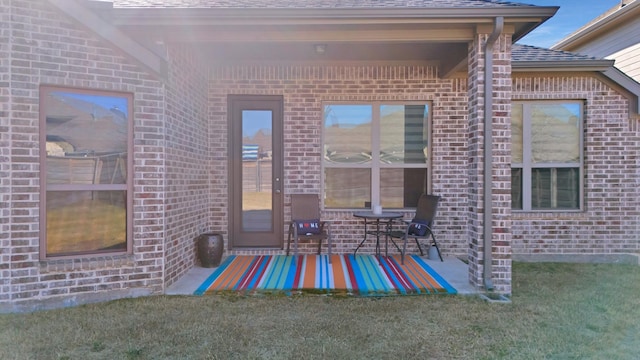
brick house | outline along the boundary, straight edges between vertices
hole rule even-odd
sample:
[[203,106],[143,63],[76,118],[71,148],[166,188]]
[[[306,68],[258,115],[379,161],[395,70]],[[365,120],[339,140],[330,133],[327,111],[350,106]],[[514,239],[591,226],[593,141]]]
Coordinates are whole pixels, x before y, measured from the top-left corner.
[[511,261],[637,260],[639,245],[638,121],[638,83],[618,83],[613,61],[513,44],[553,15],[558,9],[495,1],[472,0],[324,1],[168,1],[0,0],[0,311],[33,309],[160,293],[197,264],[194,237],[207,230],[224,236],[226,254],[282,254],[291,193],[319,193],[322,198],[323,216],[334,223],[334,253],[352,252],[362,228],[352,211],[376,204],[411,213],[418,194],[425,192],[442,195],[437,225],[440,247],[445,255],[466,257],[470,282],[474,286],[511,294]]

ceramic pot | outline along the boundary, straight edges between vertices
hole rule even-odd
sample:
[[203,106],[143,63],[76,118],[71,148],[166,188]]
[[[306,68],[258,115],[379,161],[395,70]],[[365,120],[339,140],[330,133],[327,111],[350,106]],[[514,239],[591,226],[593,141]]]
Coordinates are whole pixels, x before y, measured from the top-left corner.
[[213,233],[204,233],[199,235],[197,239],[198,254],[202,266],[206,268],[216,267],[219,266],[223,252],[223,238],[221,234]]

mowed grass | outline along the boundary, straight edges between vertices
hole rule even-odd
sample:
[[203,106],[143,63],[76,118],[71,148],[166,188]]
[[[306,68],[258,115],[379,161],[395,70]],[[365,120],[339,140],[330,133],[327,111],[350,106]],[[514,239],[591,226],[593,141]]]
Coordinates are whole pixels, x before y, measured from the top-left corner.
[[156,296],[33,313],[0,315],[0,359],[486,359],[638,359],[640,352],[640,267],[628,265],[529,263],[515,263],[513,274],[513,295],[511,304],[490,304],[475,296],[445,295],[373,298],[336,297],[314,295],[292,296]]

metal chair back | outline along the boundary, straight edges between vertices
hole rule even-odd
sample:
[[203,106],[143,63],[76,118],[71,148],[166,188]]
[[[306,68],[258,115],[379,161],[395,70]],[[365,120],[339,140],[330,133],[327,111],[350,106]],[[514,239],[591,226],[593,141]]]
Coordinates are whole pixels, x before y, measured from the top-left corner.
[[292,220],[301,220],[320,219],[320,211],[319,196],[316,194],[291,194],[291,216]]
[[419,199],[414,220],[427,223],[430,227],[435,218],[440,198],[440,196],[423,194]]

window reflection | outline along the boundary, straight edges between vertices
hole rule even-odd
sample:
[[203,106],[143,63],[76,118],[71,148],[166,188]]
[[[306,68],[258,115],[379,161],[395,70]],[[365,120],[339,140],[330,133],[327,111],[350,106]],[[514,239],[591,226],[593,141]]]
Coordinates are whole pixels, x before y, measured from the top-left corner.
[[46,156],[42,167],[46,185],[44,192],[45,208],[45,227],[42,243],[48,257],[108,252],[127,252],[127,194],[130,130],[131,95],[112,92],[55,88],[43,86],[41,90],[41,119],[46,135],[42,143]]
[[387,208],[402,208],[415,207],[417,200],[421,194],[427,191],[427,180],[429,157],[429,120],[427,104],[378,104],[332,104],[324,106],[324,130],[325,206],[332,208],[365,208],[375,203]]
[[242,226],[242,231],[272,231],[273,206],[272,185],[272,169],[273,142],[272,137],[273,115],[271,110],[242,110],[242,117]]
[[425,168],[384,168],[380,170],[380,189],[381,205],[385,208],[409,208],[417,206],[417,202],[421,194],[423,194],[427,185],[427,172]]
[[52,256],[80,254],[96,252],[126,251],[126,206],[124,201],[125,191],[103,191],[99,192],[85,191],[48,191],[47,196],[47,255]]
[[82,94],[60,91],[52,91],[45,97],[46,121],[47,184],[124,184],[126,179],[128,112],[127,99],[122,97]]
[[371,161],[371,141],[372,107],[369,105],[327,105],[324,110],[324,152],[325,162],[340,163],[367,163]]
[[371,169],[353,169],[331,168],[325,168],[325,206],[333,208],[361,208],[365,207],[365,203],[370,201],[371,197]]
[[428,150],[427,117],[427,107],[424,105],[382,105],[380,108],[381,116],[380,129],[380,161],[384,163],[396,164],[409,163],[426,163],[428,158]]
[[511,110],[511,142],[512,150],[511,148],[512,162],[515,163],[523,163],[523,108],[522,104],[513,104]]
[[580,137],[579,132],[580,122],[580,118],[579,114],[580,108],[579,104],[574,103],[570,104],[537,104],[531,106],[531,135],[532,159],[534,163],[542,163],[557,162],[570,163],[579,161],[580,157],[580,152],[579,143]]

